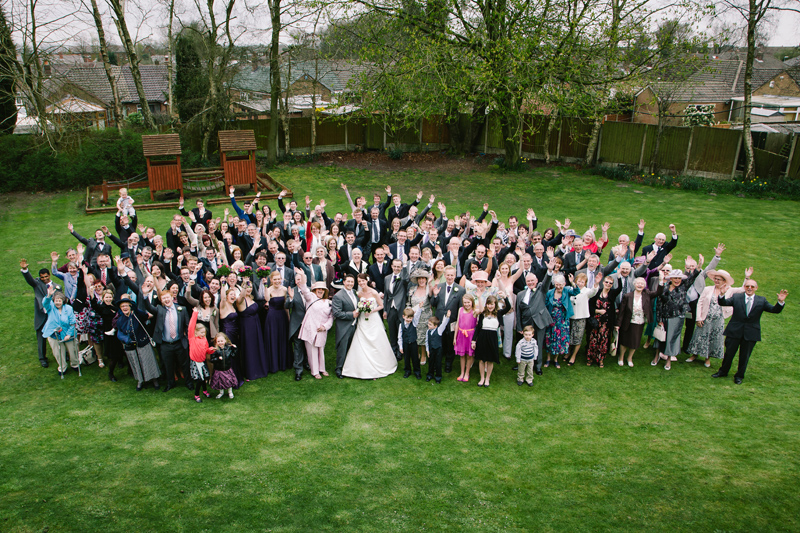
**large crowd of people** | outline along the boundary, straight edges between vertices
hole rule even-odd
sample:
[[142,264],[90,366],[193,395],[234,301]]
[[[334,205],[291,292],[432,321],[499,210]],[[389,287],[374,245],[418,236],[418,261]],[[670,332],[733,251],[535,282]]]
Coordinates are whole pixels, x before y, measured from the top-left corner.
[[636,351],[655,347],[651,365],[669,370],[683,353],[710,368],[713,359],[723,359],[713,377],[726,377],[736,355],[740,356],[734,381],[741,384],[754,346],[760,339],[760,314],[781,312],[788,292],[782,289],[774,306],[758,294],[752,268],[748,268],[741,283],[719,266],[726,245],[719,243],[707,265],[702,254],[677,259],[678,232],[674,223],[644,246],[646,222],[639,220],[634,239],[623,233],[610,246],[608,223],[575,232],[569,218],[541,231],[534,211],[528,208],[524,222],[512,215],[504,225],[486,203],[477,217],[467,212],[449,218],[445,205],[430,196],[424,207],[422,191],[408,204],[386,186],[386,195],[375,193],[371,205],[363,196],[353,200],[345,184],[341,184],[352,211],[328,216],[324,199],[313,206],[307,195],[304,210],[282,191],[275,210],[256,199],[239,206],[231,186],[231,207],[216,219],[200,199],[189,212],[182,202],[165,233],[141,224],[126,191],[120,190],[114,234],[104,225],[89,239],[68,228],[78,245],[66,251],[66,262],[52,251],[50,269],[42,268],[34,279],[24,258],[20,270],[36,296],[34,320],[40,365],[48,368],[48,343],[60,377],[96,361],[114,382],[119,368],[127,367],[139,391],[150,386],[168,392],[182,380],[198,403],[214,389],[220,398],[248,382],[291,369],[298,382],[307,370],[314,379],[329,377],[324,350],[329,332],[335,326],[335,376],[374,380],[394,374],[402,363],[404,378],[413,377],[439,383],[447,373],[457,382],[489,387],[495,366],[502,361],[515,372],[517,385],[533,385],[534,376],[575,364],[584,346],[587,366],[603,367],[610,360],[632,368]]

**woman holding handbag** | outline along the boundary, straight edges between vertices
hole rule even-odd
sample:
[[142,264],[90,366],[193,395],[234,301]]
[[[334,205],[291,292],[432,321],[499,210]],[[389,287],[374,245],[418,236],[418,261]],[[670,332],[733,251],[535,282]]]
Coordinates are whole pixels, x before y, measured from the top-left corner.
[[636,350],[640,345],[646,323],[651,323],[653,319],[652,303],[663,291],[663,287],[660,283],[656,291],[646,290],[647,283],[643,277],[638,277],[634,282],[634,291],[630,292],[623,296],[617,315],[615,328],[618,333],[618,350],[619,356],[618,365],[623,367],[626,352],[628,356],[627,363],[629,367],[633,367],[633,356]]

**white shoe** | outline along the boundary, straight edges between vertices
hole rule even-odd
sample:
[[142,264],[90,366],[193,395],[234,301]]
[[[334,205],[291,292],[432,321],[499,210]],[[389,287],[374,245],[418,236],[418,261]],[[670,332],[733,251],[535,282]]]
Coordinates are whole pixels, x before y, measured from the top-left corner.
[[625,365],[624,364],[624,362],[622,361],[618,361],[618,365],[621,366]]
[[658,363],[657,359],[656,361],[651,362],[651,366],[656,366]]
[[629,361],[628,364],[629,367],[633,367],[634,365],[632,361]]
[[215,399],[221,399],[223,397],[224,393],[224,391],[220,391],[218,395],[216,395]]
[[228,395],[231,400],[232,398],[233,400],[234,396],[233,392],[229,392]]
[[677,362],[677,357],[675,356],[671,356],[670,359],[671,362]]

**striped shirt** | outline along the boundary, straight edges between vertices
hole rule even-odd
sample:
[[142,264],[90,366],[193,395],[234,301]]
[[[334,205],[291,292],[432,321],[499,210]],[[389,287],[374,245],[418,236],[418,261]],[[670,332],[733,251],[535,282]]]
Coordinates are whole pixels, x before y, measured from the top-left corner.
[[538,354],[538,346],[535,338],[528,341],[523,338],[518,342],[516,350],[516,361],[524,360],[528,361],[537,358]]

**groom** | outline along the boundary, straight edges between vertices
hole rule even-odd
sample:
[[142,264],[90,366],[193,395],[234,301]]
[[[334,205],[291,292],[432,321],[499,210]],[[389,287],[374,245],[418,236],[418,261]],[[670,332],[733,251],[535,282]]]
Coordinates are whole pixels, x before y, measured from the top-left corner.
[[335,343],[337,356],[336,361],[335,373],[338,378],[343,379],[342,371],[348,351],[356,329],[356,323],[359,313],[357,309],[358,299],[353,290],[355,280],[354,276],[347,274],[343,281],[344,289],[336,293],[332,299],[332,310],[336,325],[336,332]]

